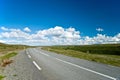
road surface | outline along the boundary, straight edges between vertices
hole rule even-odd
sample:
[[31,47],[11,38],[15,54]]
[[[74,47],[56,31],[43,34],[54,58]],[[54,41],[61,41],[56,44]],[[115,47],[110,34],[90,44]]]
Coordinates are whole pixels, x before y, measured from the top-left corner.
[[[25,58],[30,60],[28,61],[35,66],[30,68],[31,69],[34,71],[33,80],[117,80],[116,77],[120,76],[120,67],[116,67],[108,65],[98,63],[85,60],[75,58],[66,56],[59,54],[57,54],[55,53],[42,50],[39,48],[29,48],[31,49],[27,49],[23,55],[28,57],[29,58]],[[25,60],[27,61],[29,60],[27,60]]]

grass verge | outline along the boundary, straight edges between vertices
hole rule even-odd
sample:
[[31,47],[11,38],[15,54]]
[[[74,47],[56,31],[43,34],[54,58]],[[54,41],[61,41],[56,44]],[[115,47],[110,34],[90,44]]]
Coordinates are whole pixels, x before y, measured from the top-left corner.
[[110,55],[106,54],[108,55],[104,54],[96,54],[98,53],[95,54],[91,53],[87,53],[75,50],[69,49],[70,48],[67,49],[63,48],[59,47],[61,48],[55,46],[53,47],[43,47],[42,49],[50,51],[55,52],[58,54],[61,54],[69,56],[78,58],[83,59],[84,59],[97,62],[102,63],[103,63],[115,66],[119,66],[120,68],[120,56],[118,55]]
[[0,76],[0,80],[4,80],[2,79],[6,76],[0,75]]
[[9,64],[13,62],[13,60],[10,60],[10,58],[15,56],[16,55],[18,54],[16,52],[12,52],[10,53],[9,53],[5,55],[0,57],[1,66],[4,67]]
[[18,54],[16,52],[12,52],[5,55],[0,57],[3,61],[3,59],[8,59]]

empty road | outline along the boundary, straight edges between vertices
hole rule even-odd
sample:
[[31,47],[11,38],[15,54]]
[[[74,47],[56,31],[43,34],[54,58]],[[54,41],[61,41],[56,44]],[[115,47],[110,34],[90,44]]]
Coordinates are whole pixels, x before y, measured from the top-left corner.
[[[35,66],[30,68],[31,69],[34,71],[33,80],[117,80],[116,77],[120,76],[120,67],[116,67],[108,65],[98,63],[85,60],[75,58],[66,56],[59,54],[55,54],[55,53],[42,50],[39,48],[29,48],[31,49],[27,49],[23,54],[23,55],[29,57],[25,59],[28,59],[29,59],[29,64],[30,62],[33,65]],[[28,61],[28,60],[25,60],[27,61]]]

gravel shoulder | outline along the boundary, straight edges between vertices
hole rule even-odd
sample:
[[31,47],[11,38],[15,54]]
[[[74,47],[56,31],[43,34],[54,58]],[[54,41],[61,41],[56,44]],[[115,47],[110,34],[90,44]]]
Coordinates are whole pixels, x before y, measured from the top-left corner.
[[38,70],[34,70],[36,69],[32,62],[25,53],[25,51],[22,51],[18,53],[18,55],[13,58],[11,59],[13,59],[13,63],[9,64],[11,65],[6,66],[3,72],[3,75],[7,77],[4,78],[4,80],[33,80],[33,76],[36,74],[34,73]]

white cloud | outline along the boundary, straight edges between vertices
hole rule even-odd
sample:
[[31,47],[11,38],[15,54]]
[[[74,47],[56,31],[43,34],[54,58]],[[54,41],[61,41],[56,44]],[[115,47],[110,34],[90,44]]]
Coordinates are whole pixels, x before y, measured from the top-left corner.
[[21,39],[29,39],[29,37],[30,35],[24,32],[19,29],[11,29],[11,31],[9,32],[5,32],[1,33],[1,37],[9,39],[13,38],[18,39],[18,38]]
[[0,42],[2,42],[12,44],[20,44],[35,45],[81,45],[96,44],[114,43],[120,43],[120,33],[116,34],[118,35],[113,36],[109,36],[102,34],[97,34],[97,35],[93,37],[85,36],[81,36],[79,31],[75,30],[75,28],[71,27],[66,29],[60,26],[55,26],[57,27],[41,30],[38,31],[38,32],[30,34],[29,32],[28,34],[28,30],[23,30],[23,31],[19,29],[12,29],[14,28],[10,29],[4,30],[4,32],[1,32],[0,35]]
[[53,28],[51,28],[44,30],[40,31],[42,30],[38,31],[38,35],[39,34],[47,36],[60,36],[63,32],[64,34],[64,28],[60,27],[61,26],[57,26]]
[[27,27],[25,27],[24,30],[26,32],[31,32],[31,30]]
[[5,43],[5,41],[4,40],[0,40],[0,43]]
[[113,36],[107,36],[103,34],[97,34],[97,36],[92,37],[88,37],[88,36],[84,38],[84,43],[87,44],[109,44],[116,43],[120,43],[120,35],[119,37],[120,33],[116,35],[112,37]]
[[100,32],[105,31],[101,28],[97,28],[96,30]]
[[2,25],[1,30],[6,31],[10,30],[9,29],[3,26]]

